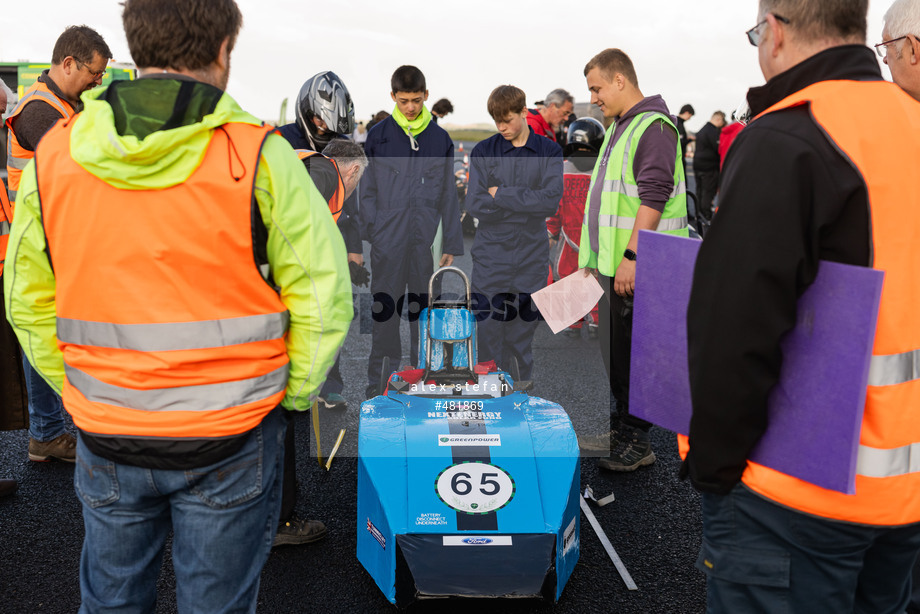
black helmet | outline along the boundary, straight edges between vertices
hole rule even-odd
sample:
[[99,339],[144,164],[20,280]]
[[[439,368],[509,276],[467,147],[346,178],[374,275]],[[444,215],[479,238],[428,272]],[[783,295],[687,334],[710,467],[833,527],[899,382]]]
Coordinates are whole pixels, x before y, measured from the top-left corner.
[[600,151],[605,135],[605,130],[602,123],[592,117],[583,117],[577,119],[570,124],[567,131],[567,141],[563,151],[565,156],[569,156],[576,151],[590,151],[596,154]]
[[304,83],[298,95],[295,111],[297,122],[311,140],[317,135],[312,119],[316,116],[325,123],[328,130],[342,136],[350,136],[354,130],[354,106],[349,92],[343,81],[332,71],[324,71],[313,76]]

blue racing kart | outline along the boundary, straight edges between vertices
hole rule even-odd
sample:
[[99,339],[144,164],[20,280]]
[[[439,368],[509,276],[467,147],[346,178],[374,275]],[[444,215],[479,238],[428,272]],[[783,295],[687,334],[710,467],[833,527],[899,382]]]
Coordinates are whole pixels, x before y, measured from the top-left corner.
[[449,270],[461,276],[466,286],[466,301],[430,301],[419,317],[420,335],[419,368],[385,375],[380,395],[361,404],[359,435],[357,531],[357,556],[388,599],[401,608],[417,599],[456,597],[539,597],[557,601],[579,557],[580,460],[576,436],[566,412],[557,404],[527,394],[526,385],[493,364],[476,364],[476,330],[468,279],[460,269],[446,266],[432,276],[428,295],[432,298],[435,280]]

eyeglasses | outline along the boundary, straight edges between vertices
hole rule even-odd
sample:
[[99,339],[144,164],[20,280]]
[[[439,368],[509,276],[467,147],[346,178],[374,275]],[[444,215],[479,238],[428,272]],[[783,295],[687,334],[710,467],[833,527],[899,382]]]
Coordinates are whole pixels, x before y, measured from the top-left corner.
[[82,67],[86,68],[87,72],[92,76],[94,80],[104,77],[107,71],[104,69],[101,71],[95,71],[91,70],[88,64],[83,62],[79,62]]
[[888,46],[895,42],[899,41],[908,37],[910,35],[905,35],[900,37],[879,43],[874,46],[879,56],[884,59],[888,53]]
[[[764,19],[746,32],[746,35],[749,41],[752,46],[758,47],[761,41],[762,33],[762,28],[768,21]],[[790,21],[782,16],[772,13],[773,17],[778,21],[789,26]]]

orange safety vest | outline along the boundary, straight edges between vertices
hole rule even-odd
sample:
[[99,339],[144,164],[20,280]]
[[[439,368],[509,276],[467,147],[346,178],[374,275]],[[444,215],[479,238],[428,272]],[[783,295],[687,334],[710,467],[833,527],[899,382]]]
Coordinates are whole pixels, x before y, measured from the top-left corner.
[[304,160],[315,155],[319,155],[330,161],[335,169],[338,183],[335,191],[328,201],[329,208],[335,222],[337,222],[343,210],[345,189],[343,181],[336,161],[318,152],[310,150],[298,149],[296,152],[300,160]]
[[42,221],[56,281],[57,338],[65,363],[63,402],[78,428],[98,436],[177,438],[223,438],[251,431],[284,398],[290,363],[284,342],[290,316],[278,295],[264,280],[255,263],[251,214],[254,184],[262,143],[271,129],[233,122],[214,130],[206,153],[197,169],[184,183],[163,189],[121,190],[94,176],[72,159],[69,146],[72,129],[83,117],[58,124],[44,136],[36,154],[38,189],[42,205]]
[[20,184],[22,171],[30,160],[34,157],[34,152],[25,149],[21,146],[16,138],[13,126],[13,119],[20,114],[27,104],[36,100],[42,100],[54,107],[66,119],[72,117],[76,112],[69,102],[57,96],[44,82],[36,81],[26,92],[13,111],[7,118],[5,122],[8,128],[7,157],[8,187],[8,194],[10,202],[15,204],[17,192]]
[[9,238],[10,229],[10,225],[12,218],[12,210],[5,191],[0,190],[0,275],[2,275]]
[[[766,110],[761,115],[808,103],[813,117],[832,144],[855,166],[867,184],[870,208],[874,268],[885,272],[858,453],[854,496],[825,489],[748,460],[742,479],[750,489],[780,504],[815,516],[868,525],[895,526],[920,522],[920,376],[915,365],[920,364],[920,322],[917,318],[920,293],[920,192],[916,188],[913,165],[920,157],[920,142],[904,136],[920,134],[920,106],[894,84],[885,82],[825,81],[807,87]],[[680,436],[682,456],[687,453],[686,439]]]

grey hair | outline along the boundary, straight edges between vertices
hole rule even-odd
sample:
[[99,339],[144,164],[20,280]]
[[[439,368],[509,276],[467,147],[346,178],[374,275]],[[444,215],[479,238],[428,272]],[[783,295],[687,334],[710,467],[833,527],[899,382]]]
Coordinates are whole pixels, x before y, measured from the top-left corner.
[[884,27],[888,34],[892,38],[898,38],[910,34],[916,36],[920,36],[920,0],[896,0],[887,11],[884,16]]
[[833,41],[856,44],[866,44],[867,15],[869,0],[759,0],[759,18],[763,19],[767,12],[780,15],[789,21],[788,29],[798,39],[804,41]]
[[574,98],[567,90],[559,88],[553,90],[544,97],[544,106],[554,105],[558,107],[563,107],[566,101],[574,104]]
[[362,146],[352,141],[345,139],[336,138],[330,141],[321,153],[329,158],[334,159],[341,170],[353,164],[359,164],[362,171],[368,166],[368,160]]

